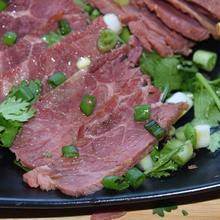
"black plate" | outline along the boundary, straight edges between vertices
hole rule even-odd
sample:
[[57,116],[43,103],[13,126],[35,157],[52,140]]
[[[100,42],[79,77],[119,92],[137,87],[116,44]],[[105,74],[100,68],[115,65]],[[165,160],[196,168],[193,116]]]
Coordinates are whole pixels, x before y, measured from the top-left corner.
[[[196,152],[197,153],[196,158],[189,162],[192,164],[196,164],[199,169],[188,170],[187,166],[180,169],[171,177],[164,179],[157,179],[151,178],[147,179],[141,187],[135,190],[129,189],[122,192],[116,192],[105,189],[87,197],[83,197],[75,198],[62,194],[59,190],[46,192],[39,189],[30,188],[27,184],[22,181],[23,170],[15,165],[13,161],[15,158],[13,154],[7,148],[0,148],[0,207],[32,207],[36,208],[73,207],[86,207],[98,205],[104,205],[128,203],[163,199],[203,192],[209,190],[219,189],[220,185],[220,157],[216,154],[211,154],[207,149],[202,149]],[[194,49],[204,49],[217,52],[220,57],[220,43],[211,39],[198,44]],[[186,116],[179,121],[178,126],[193,118],[193,113],[189,112]],[[220,59],[218,58],[217,66],[216,67],[211,75],[212,78],[216,76],[220,71]]]

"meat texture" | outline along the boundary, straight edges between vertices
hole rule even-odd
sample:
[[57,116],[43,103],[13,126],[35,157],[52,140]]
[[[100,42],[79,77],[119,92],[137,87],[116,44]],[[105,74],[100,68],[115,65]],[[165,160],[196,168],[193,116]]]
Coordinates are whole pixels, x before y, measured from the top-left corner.
[[[195,6],[191,5],[185,1],[181,0],[165,0],[170,3],[178,9],[179,9],[185,13],[187,13],[192,17],[195,19],[204,27],[211,33],[216,40],[219,39],[220,39],[220,35],[219,37],[216,31],[216,26],[215,22],[200,12]],[[220,3],[218,3],[219,5],[220,8]]]
[[169,28],[174,30],[187,38],[188,38],[195,41],[201,41],[207,39],[209,36],[209,31],[205,28],[201,26],[198,22],[188,15],[183,13],[182,12],[171,5],[163,1],[159,0],[138,0],[138,3],[142,5],[143,4],[147,6],[151,11],[155,11],[157,15]]
[[47,79],[57,72],[60,71],[68,78],[78,71],[76,64],[78,60],[82,57],[89,57],[92,62],[100,58],[103,54],[98,50],[97,43],[100,33],[104,29],[108,29],[102,17],[99,17],[92,22],[85,30],[79,32],[75,32],[71,33],[63,39],[51,47],[44,51],[38,55],[30,59],[23,62],[19,65],[7,72],[6,72],[0,76],[0,103],[5,99],[5,97],[11,89],[13,85],[17,85],[23,81],[21,80],[27,80],[40,78],[42,85],[42,95],[48,92],[52,89],[48,83],[47,84]]
[[8,6],[5,10],[0,13],[0,52],[9,47],[9,46],[2,43],[2,39],[4,34],[9,30],[17,33],[18,37],[17,42],[40,25],[48,20],[50,16],[51,16],[58,11],[68,6],[68,3],[72,0],[52,0],[54,1],[48,0],[16,0]]
[[160,93],[157,88],[151,86],[150,79],[143,76],[130,82],[127,86],[123,87],[105,104],[101,106],[100,110],[96,112],[95,119],[83,125],[83,134],[81,138],[71,143],[79,149],[79,157],[67,158],[63,157],[53,162],[53,164],[39,167],[23,175],[25,181],[32,187],[40,187],[45,190],[49,190],[57,188],[67,195],[75,196],[86,195],[93,193],[103,188],[101,181],[106,176],[113,175],[120,176],[124,175],[126,171],[132,167],[143,157],[151,151],[158,140],[144,128],[146,121],[134,122],[134,106],[138,105],[151,103],[151,118],[157,121],[159,125],[168,131],[171,125],[176,122],[183,110],[187,107],[186,103],[173,104],[169,103],[163,104],[159,102],[160,98]]
[[219,20],[220,20],[220,7],[219,0],[186,0],[190,2],[195,3],[203,8],[209,12],[215,17]]
[[[32,168],[47,164],[48,164],[62,156],[62,147],[68,145],[81,136],[81,131],[85,122],[91,120],[99,106],[111,98],[120,88],[124,84],[135,76],[139,76],[142,75],[139,69],[140,68],[130,69],[130,62],[125,59],[129,51],[130,47],[126,45],[105,56],[104,63],[97,61],[96,70],[92,67],[80,71],[75,74],[68,80],[56,89],[42,97],[33,105],[37,110],[36,116],[23,125],[22,136],[18,135],[10,149],[14,152],[23,165],[27,167]],[[87,117],[79,110],[81,99],[84,94],[89,94],[95,96],[97,100],[96,108],[91,116]],[[48,157],[42,156],[45,152],[52,155],[52,157]]]
[[47,22],[41,25],[18,42],[12,46],[5,50],[0,52],[0,74],[1,74],[15,67],[21,63],[39,54],[47,49],[47,44],[42,41],[41,38],[44,35],[48,35],[50,30],[51,31],[57,32],[58,26],[58,21],[65,19],[67,19],[70,25],[72,32],[85,30],[84,29],[88,26],[87,19],[89,19],[89,15],[86,13],[82,13],[83,9],[82,5],[77,5],[70,1],[66,8],[58,12],[50,17]]

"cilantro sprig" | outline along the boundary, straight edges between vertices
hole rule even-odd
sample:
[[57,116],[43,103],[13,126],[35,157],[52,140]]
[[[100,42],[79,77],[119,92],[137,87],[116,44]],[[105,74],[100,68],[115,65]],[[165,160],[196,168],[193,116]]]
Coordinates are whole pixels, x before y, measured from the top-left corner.
[[[0,105],[0,145],[4,147],[9,147],[13,144],[14,139],[18,132],[22,127],[23,123],[27,121],[35,115],[36,109],[29,107],[40,97],[41,87],[42,85],[39,79],[38,79],[34,81],[30,79],[29,85],[27,85],[27,82],[23,80],[21,84],[17,87],[13,86],[11,91],[9,93],[9,97],[7,97],[5,101],[3,101]],[[33,95],[33,97],[31,101],[22,100],[22,98],[18,98],[15,96],[16,92],[23,88],[23,87],[27,87]]]

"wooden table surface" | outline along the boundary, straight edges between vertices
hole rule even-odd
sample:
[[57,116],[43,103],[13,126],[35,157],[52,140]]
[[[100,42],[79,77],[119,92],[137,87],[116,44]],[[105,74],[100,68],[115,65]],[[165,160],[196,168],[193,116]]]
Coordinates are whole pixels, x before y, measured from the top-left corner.
[[[155,201],[140,203],[121,205],[127,212],[123,217],[116,219],[125,220],[135,220],[139,219],[144,220],[153,219],[151,220],[158,219],[171,220],[175,219],[196,220],[215,220],[220,219],[220,190],[216,190],[214,191],[210,191],[193,195],[169,199],[170,200]],[[0,208],[0,219],[12,219],[16,220],[21,219],[36,219],[65,220],[89,220],[94,212],[106,209],[110,207],[102,207],[98,207],[88,208],[77,208],[59,209],[20,209],[4,208]],[[169,213],[165,212],[165,217],[162,218],[157,215],[153,215],[152,212],[154,207],[164,206],[168,206],[174,204],[179,208]],[[188,216],[183,216],[182,209],[188,212]]]

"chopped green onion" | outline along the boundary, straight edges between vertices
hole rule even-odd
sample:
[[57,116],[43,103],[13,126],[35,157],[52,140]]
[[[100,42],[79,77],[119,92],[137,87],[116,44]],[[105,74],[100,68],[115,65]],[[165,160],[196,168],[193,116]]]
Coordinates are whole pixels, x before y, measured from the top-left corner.
[[191,124],[192,123],[188,123],[186,126],[185,131],[184,129],[184,134],[187,140],[190,140],[194,146],[196,143],[197,135],[195,130]]
[[62,152],[64,157],[75,157],[79,156],[79,154],[78,149],[74,146],[67,145],[67,146],[62,147]]
[[86,115],[88,116],[92,114],[90,113],[92,113],[94,108],[97,101],[95,97],[93,96],[91,96],[87,94],[83,96],[80,106],[81,111]]
[[104,22],[105,22],[109,29],[116,33],[118,35],[120,35],[122,33],[123,27],[120,20],[117,15],[116,15],[113,13],[108,13],[104,15],[103,18]]
[[92,13],[93,9],[90,5],[87,4],[83,5],[84,11],[84,12],[88,12],[89,14]]
[[41,156],[44,156],[50,158],[52,157],[52,154],[50,154],[46,152],[45,152],[41,154],[43,155]]
[[129,5],[130,4],[130,0],[113,0],[114,2],[124,5]]
[[181,166],[185,165],[188,161],[192,159],[194,154],[193,150],[193,146],[190,140],[187,141],[181,146],[179,151],[172,156],[171,159],[180,166]]
[[129,182],[129,183],[133,188],[137,188],[139,186],[144,182],[146,178],[145,174],[138,169],[139,168],[134,167],[133,168],[127,171],[125,175],[125,177]]
[[149,104],[147,105],[143,105],[135,106],[134,117],[136,122],[137,121],[150,119],[151,109],[151,105]]
[[130,39],[130,35],[131,35],[129,30],[128,27],[123,27],[122,34],[121,32],[120,36],[124,41],[126,44],[129,44]]
[[175,135],[175,132],[176,130],[174,126],[171,126],[168,133],[168,136],[171,137]]
[[11,46],[14,44],[17,38],[17,34],[16,33],[11,31],[7,31],[4,35],[2,41],[4,44]]
[[179,127],[177,130],[176,128],[175,135],[178,140],[179,140],[184,142],[188,140],[187,139],[184,133],[184,131],[186,127],[187,126],[183,126]]
[[15,96],[17,100],[18,99],[21,98],[23,102],[25,100],[29,102],[30,101],[35,97],[35,96],[28,87],[28,86],[25,85],[25,86],[20,87],[17,91],[12,94],[11,97]]
[[7,3],[2,0],[0,2],[0,12],[2,12],[6,7],[7,9],[8,4],[7,6]]
[[99,50],[103,52],[107,52],[114,48],[117,42],[117,36],[113,31],[109,30],[102,30],[99,37],[98,42],[98,46]]
[[55,88],[61,84],[66,80],[66,77],[62,74],[64,73],[58,72],[56,73],[47,80],[48,83],[54,88]]
[[159,138],[165,134],[166,132],[166,130],[160,127],[155,120],[152,120],[149,122],[144,126],[154,137]]
[[68,19],[64,19],[60,21],[59,20],[58,25],[61,35],[66,35],[70,33],[71,31],[70,25],[69,24],[67,20]]
[[100,16],[102,14],[96,9],[94,9],[91,13],[90,15],[91,19],[92,20],[93,20]]
[[150,154],[147,155],[139,161],[137,165],[136,165],[139,169],[143,171],[147,171],[147,170],[152,168],[153,166],[153,160]]
[[169,151],[171,151],[180,147],[184,144],[184,142],[177,139],[172,139],[164,145],[163,149],[159,151],[160,155],[161,156],[162,156],[168,152]]
[[114,176],[108,176],[104,178],[103,177],[102,183],[106,188],[115,190],[120,191],[125,189],[129,187],[129,182],[126,178],[122,177]]
[[197,125],[195,126],[194,127],[195,130],[197,135],[196,145],[195,143],[194,147],[195,149],[204,148],[209,146],[210,142],[210,125]]
[[203,50],[197,50],[193,55],[193,60],[198,66],[200,68],[207,71],[211,72],[214,68],[216,64],[217,60],[217,53],[209,51]]

